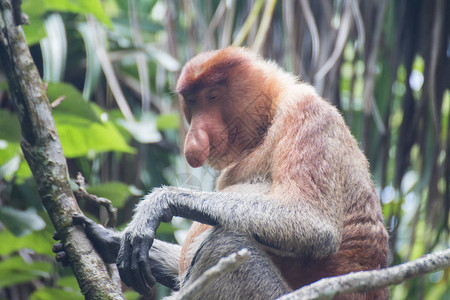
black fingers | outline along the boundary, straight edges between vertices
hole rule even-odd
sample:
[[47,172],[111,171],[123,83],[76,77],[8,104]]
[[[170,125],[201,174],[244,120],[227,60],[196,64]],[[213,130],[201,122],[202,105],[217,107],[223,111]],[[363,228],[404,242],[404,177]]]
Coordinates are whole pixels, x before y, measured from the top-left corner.
[[140,271],[139,264],[138,260],[141,246],[139,240],[138,245],[134,246],[132,250],[131,261],[131,269],[130,269],[133,280],[132,284],[136,291],[137,291],[141,294],[147,294],[147,290],[151,287],[147,287],[145,280],[143,277],[143,275]]
[[89,239],[92,243],[97,251],[101,256],[106,263],[115,263],[117,259],[118,252],[120,244],[120,235],[115,234],[113,230],[104,228],[104,227],[99,225],[95,222],[85,216],[80,214],[81,215],[74,215],[72,218],[74,224],[83,226],[86,234]]
[[72,216],[73,224],[77,225],[92,224],[98,225],[90,219],[85,216],[81,214],[76,214]]
[[140,271],[143,277],[146,282],[147,286],[152,287],[156,282],[151,270],[151,263],[149,255],[149,251],[152,245],[153,241],[149,241],[148,239],[144,240],[143,241],[143,242],[139,249],[140,251],[138,255],[138,262]]
[[58,232],[56,231],[54,231],[53,235],[53,239],[56,240],[60,240],[60,237]]
[[59,243],[54,244],[52,247],[52,250],[55,254],[56,252],[55,258],[57,262],[61,262],[64,267],[68,266],[69,264],[69,262],[67,254],[64,250],[64,248],[63,244],[59,242]]
[[120,276],[122,280],[126,285],[131,286],[132,286],[132,281],[133,281],[131,273],[131,245],[129,241],[127,239],[127,241],[121,244],[121,247],[119,251],[117,262],[117,264]]
[[64,247],[62,243],[60,242],[57,243],[52,245],[52,250],[55,254],[56,253],[60,252],[64,250]]
[[155,283],[155,280],[151,272],[150,260],[148,252],[153,242],[153,239],[144,237],[135,237],[131,243],[131,238],[124,239],[123,243],[120,250],[117,262],[120,275],[123,282],[132,287],[142,295],[151,295],[152,287]]

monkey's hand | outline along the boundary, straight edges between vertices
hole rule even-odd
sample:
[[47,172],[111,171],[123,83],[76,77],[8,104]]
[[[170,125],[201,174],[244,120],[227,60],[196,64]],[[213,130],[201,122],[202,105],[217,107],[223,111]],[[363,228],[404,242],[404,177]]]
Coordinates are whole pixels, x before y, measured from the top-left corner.
[[[120,244],[120,234],[115,232],[111,229],[107,229],[99,225],[84,215],[75,215],[72,217],[74,225],[80,225],[84,228],[86,235],[102,258],[105,263],[115,263],[117,258]],[[56,255],[56,260],[62,263],[63,266],[67,266],[69,263],[67,255],[64,249],[64,245],[60,242],[53,245],[52,250]],[[55,231],[54,237],[55,241],[60,239]]]
[[84,229],[87,236],[92,243],[94,247],[103,259],[105,263],[116,263],[117,257],[119,251],[120,243],[120,234],[113,231],[113,230],[104,228],[104,227],[99,225],[87,217],[83,215],[74,215],[72,218],[75,225],[81,225]]
[[149,294],[155,281],[151,271],[152,261],[149,255],[149,251],[152,246],[155,236],[156,231],[161,221],[166,222],[172,221],[173,213],[168,204],[167,198],[161,189],[156,189],[153,193],[149,194],[145,199],[140,202],[136,209],[136,213],[131,221],[125,229],[122,236],[117,260],[117,264],[121,279],[126,284],[130,286],[143,295]]

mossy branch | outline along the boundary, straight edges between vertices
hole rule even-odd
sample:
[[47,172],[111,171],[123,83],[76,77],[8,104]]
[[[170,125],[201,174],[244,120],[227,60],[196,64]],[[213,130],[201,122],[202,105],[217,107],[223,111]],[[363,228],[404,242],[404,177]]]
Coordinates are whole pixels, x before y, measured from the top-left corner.
[[71,216],[76,213],[81,213],[70,187],[66,162],[52,115],[50,103],[36,67],[32,58],[21,27],[17,25],[12,0],[0,0],[0,62],[7,77],[10,93],[14,101],[22,132],[21,147],[35,179],[41,199],[63,243],[81,290],[87,299],[123,299],[120,290],[109,277],[105,264],[95,251],[81,229],[72,225]]

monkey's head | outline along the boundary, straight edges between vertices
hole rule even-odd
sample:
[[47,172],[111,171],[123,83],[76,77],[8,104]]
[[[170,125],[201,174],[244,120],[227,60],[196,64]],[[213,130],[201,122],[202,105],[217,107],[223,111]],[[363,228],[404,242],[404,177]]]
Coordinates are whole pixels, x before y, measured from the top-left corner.
[[215,169],[223,169],[237,160],[260,143],[270,123],[273,109],[272,99],[263,91],[266,78],[263,66],[265,62],[256,55],[247,50],[240,48],[231,47],[221,50],[212,51],[200,54],[192,59],[184,66],[177,84],[176,90],[179,95],[180,105],[190,126],[184,145],[184,154],[189,164],[193,167],[199,167],[206,163]]

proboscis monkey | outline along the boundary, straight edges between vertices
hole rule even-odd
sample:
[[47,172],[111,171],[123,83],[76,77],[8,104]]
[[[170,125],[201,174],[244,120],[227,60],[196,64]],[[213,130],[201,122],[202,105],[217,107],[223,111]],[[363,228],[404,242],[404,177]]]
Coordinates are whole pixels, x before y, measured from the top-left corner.
[[[123,232],[115,233],[102,228],[83,216],[74,217],[75,222],[84,226],[95,246],[107,261],[117,263],[122,280],[144,295],[156,281],[176,290],[183,289],[224,256],[244,248],[250,249],[250,259],[236,270],[219,278],[199,299],[272,299],[322,278],[363,270],[386,268],[388,251],[388,235],[384,225],[379,202],[370,175],[367,161],[337,110],[318,95],[314,89],[272,63],[245,49],[230,47],[200,54],[188,62],[183,69],[176,88],[181,106],[190,125],[184,148],[186,159],[193,168],[207,164],[220,171],[215,192],[197,192],[185,189],[166,187],[155,189],[137,205],[134,217]],[[154,239],[160,222],[169,222],[175,215],[195,221],[183,246],[174,245]],[[389,291],[383,290],[340,296],[339,299],[386,299]]]

